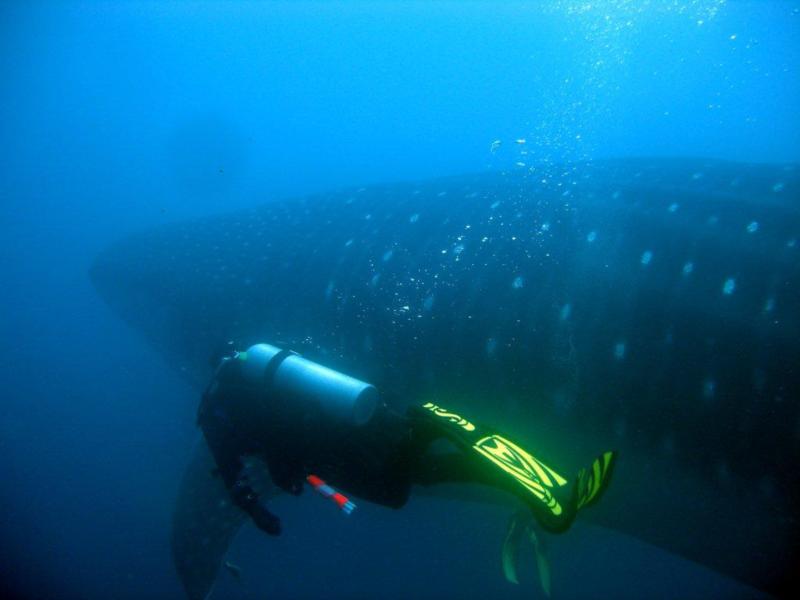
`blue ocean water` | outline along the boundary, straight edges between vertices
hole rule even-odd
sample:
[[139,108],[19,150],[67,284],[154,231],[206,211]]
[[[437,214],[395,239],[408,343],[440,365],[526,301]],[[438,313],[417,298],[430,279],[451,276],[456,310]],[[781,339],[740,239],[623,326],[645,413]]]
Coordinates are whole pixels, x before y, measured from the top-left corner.
[[[639,156],[711,157],[750,162],[796,162],[800,157],[799,3],[707,0],[656,2],[619,0],[604,2],[266,2],[262,3],[8,2],[0,7],[0,247],[3,279],[0,426],[0,535],[2,588],[19,597],[87,598],[182,597],[172,565],[168,534],[177,483],[198,433],[194,423],[197,394],[174,368],[101,301],[87,275],[94,256],[119,238],[153,226],[342,187],[495,170],[523,169],[534,163]],[[504,582],[498,558],[505,516],[485,507],[421,503],[392,514],[364,504],[358,520],[335,519],[309,496],[275,501],[287,533],[276,541],[247,529],[232,552],[244,579],[221,578],[215,597],[539,597],[534,573],[523,574],[519,588]],[[551,546],[555,597],[748,597],[757,593],[719,575],[631,539],[580,525]]]

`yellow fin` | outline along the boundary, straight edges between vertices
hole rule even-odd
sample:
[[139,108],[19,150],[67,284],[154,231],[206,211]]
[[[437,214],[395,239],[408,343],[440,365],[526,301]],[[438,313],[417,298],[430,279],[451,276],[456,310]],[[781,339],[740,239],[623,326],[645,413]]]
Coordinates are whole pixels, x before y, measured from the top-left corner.
[[594,461],[588,469],[581,469],[578,474],[576,481],[577,501],[577,506],[579,509],[592,504],[597,501],[608,486],[616,461],[617,455],[614,451],[609,451],[604,453]]

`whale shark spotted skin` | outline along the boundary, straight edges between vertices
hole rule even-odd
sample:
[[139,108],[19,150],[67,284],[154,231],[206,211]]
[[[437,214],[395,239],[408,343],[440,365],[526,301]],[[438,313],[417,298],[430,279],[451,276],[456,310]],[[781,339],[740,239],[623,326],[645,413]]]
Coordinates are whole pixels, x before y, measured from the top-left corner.
[[800,173],[797,165],[757,165],[701,159],[627,159],[574,164],[515,174],[493,173],[369,187],[269,203],[245,211],[162,226],[122,240],[98,257],[90,272],[96,288],[116,312],[138,329],[199,387],[210,377],[209,356],[229,339],[241,347],[261,341],[281,344],[324,364],[373,383],[388,394],[394,405],[438,399],[530,440],[565,462],[582,460],[612,445],[621,451],[615,479],[593,518],[766,590],[787,590],[797,556],[798,465],[800,458]]

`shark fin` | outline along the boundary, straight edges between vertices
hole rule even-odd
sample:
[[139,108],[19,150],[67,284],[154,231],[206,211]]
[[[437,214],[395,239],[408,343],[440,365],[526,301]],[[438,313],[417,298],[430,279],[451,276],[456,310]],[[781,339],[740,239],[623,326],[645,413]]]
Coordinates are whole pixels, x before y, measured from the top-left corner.
[[246,518],[246,514],[230,502],[229,495],[221,479],[213,476],[214,462],[205,442],[201,440],[195,447],[194,454],[180,482],[172,524],[171,542],[174,564],[189,600],[204,600],[209,595],[230,544]]

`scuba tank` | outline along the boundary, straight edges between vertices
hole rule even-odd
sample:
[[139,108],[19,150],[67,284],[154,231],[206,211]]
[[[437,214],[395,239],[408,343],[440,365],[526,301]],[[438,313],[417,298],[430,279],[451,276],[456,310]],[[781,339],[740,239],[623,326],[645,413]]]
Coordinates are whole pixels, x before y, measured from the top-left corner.
[[236,359],[243,361],[241,371],[245,379],[258,386],[265,386],[270,395],[316,406],[332,418],[357,426],[366,424],[371,418],[378,403],[378,391],[374,386],[304,358],[296,353],[263,343],[251,346],[247,351],[236,353]]

